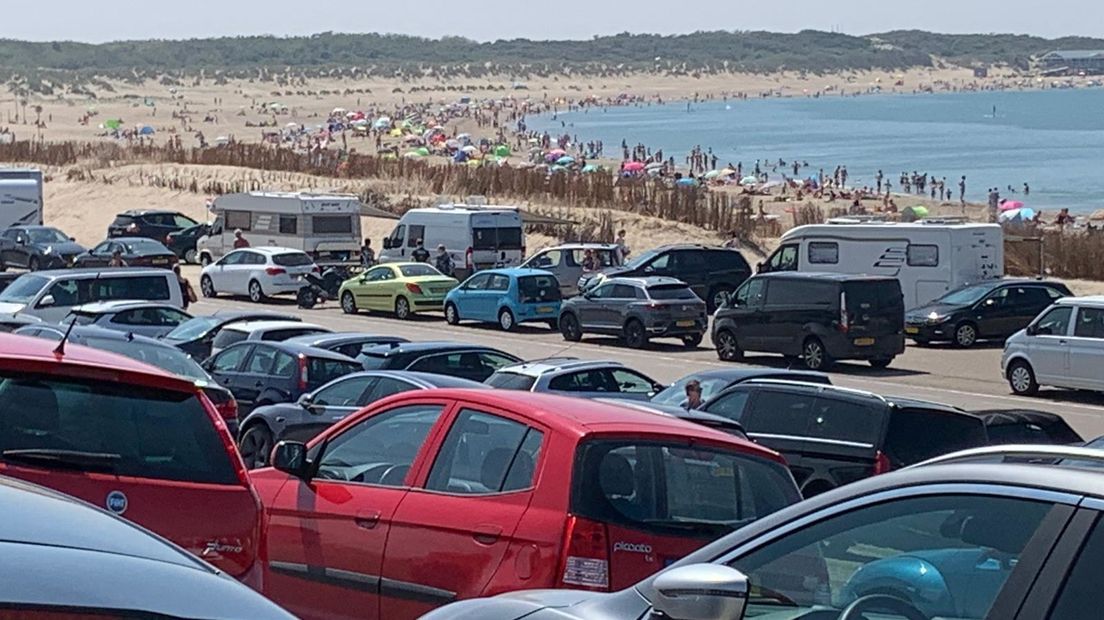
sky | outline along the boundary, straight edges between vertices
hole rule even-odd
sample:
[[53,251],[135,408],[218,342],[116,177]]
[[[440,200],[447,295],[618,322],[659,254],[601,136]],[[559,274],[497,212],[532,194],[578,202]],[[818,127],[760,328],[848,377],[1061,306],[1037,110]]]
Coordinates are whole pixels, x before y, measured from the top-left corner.
[[93,42],[157,38],[174,39],[263,34],[304,35],[322,32],[389,32],[431,37],[460,36],[483,41],[507,38],[554,39],[582,39],[621,32],[673,34],[705,30],[762,30],[792,32],[805,29],[832,30],[857,35],[895,29],[915,29],[954,33],[1023,33],[1051,37],[1074,35],[1104,37],[1104,3],[1099,0],[1050,0],[1042,4],[1035,0],[832,0],[788,0],[779,4],[738,0],[713,0],[685,3],[668,0],[418,0],[413,2],[285,0],[3,0],[0,38],[41,41],[66,40]]

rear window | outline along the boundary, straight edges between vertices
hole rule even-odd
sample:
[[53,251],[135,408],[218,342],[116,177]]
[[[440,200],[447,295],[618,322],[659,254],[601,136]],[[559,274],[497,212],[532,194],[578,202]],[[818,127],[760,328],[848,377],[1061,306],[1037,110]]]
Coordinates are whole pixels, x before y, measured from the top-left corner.
[[308,385],[311,390],[348,374],[361,371],[363,366],[354,362],[310,357],[307,362],[308,368]]
[[478,250],[521,250],[523,246],[523,230],[519,227],[504,227],[500,228],[488,227],[482,228],[473,228],[473,249]]
[[1028,421],[1009,424],[1000,424],[986,427],[990,445],[1025,444],[1080,444],[1084,440],[1062,420],[1045,426]]
[[914,408],[901,408],[892,412],[884,445],[885,452],[895,467],[911,465],[938,456],[965,449],[987,445],[987,435],[982,419],[967,415],[957,415],[952,413]]
[[0,376],[0,460],[24,466],[103,472],[116,475],[199,483],[240,484],[230,456],[214,425],[195,394],[98,381],[84,381],[53,376],[3,372]]
[[301,252],[288,253],[275,255],[272,258],[274,264],[285,267],[294,267],[307,266],[313,264],[313,260],[306,254]]
[[261,341],[280,342],[296,337],[330,333],[328,330],[316,328],[293,328],[272,330],[262,334]]
[[222,329],[215,337],[212,342],[212,347],[216,349],[224,349],[234,344],[246,340],[248,336],[245,332],[229,329]]
[[112,226],[119,227],[123,227],[127,226],[133,222],[134,218],[128,215],[117,215],[112,224]]
[[[171,300],[168,276],[154,275],[146,276],[110,277],[106,278],[77,280],[74,285],[78,292],[78,299],[82,289],[89,288],[91,292],[90,301],[142,300],[159,301]],[[59,301],[56,305],[66,305]]]
[[903,312],[903,298],[900,283],[896,280],[877,280],[873,281],[857,281],[844,283],[844,289],[849,313],[863,313],[873,310],[899,310]]
[[518,279],[518,287],[522,303],[534,303],[560,301],[562,297],[558,282],[554,277],[545,275],[525,276]]
[[353,220],[352,216],[312,216],[312,222],[313,232],[316,234],[349,234],[353,232]]
[[412,264],[408,265],[403,265],[398,268],[403,277],[408,277],[434,276],[441,277],[443,274],[430,265],[422,264]]
[[517,373],[509,372],[497,372],[488,379],[485,384],[493,388],[511,390],[528,391],[532,388],[536,381],[535,377]]
[[654,300],[698,300],[696,295],[688,286],[670,285],[662,285],[660,286],[654,286],[647,289],[650,298]]
[[730,450],[707,448],[690,448],[682,443],[641,440],[597,440],[584,443],[578,450],[573,474],[572,513],[602,522],[622,524],[634,529],[696,538],[717,537],[799,501],[797,489],[787,469],[780,464]]
[[148,239],[134,239],[124,243],[127,253],[135,254],[165,252],[166,248],[160,243],[156,241]]
[[362,352],[356,359],[360,363],[362,368],[366,370],[376,370],[385,368],[387,366],[388,356],[384,355],[375,355]]

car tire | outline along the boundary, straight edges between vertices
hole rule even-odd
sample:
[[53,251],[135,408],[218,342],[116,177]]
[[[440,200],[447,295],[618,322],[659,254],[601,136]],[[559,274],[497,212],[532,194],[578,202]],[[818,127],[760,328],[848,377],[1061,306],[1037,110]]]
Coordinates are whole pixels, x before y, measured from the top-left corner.
[[648,342],[648,338],[643,324],[638,320],[634,319],[630,319],[625,325],[623,329],[623,338],[626,344],[629,348],[638,349],[644,348]]
[[582,338],[582,331],[578,319],[572,314],[564,314],[559,321],[559,330],[565,341],[574,342],[579,342]]
[[394,312],[396,317],[401,320],[408,320],[412,318],[413,314],[409,301],[405,296],[400,296],[396,299]]
[[197,251],[194,249],[189,249],[185,251],[183,258],[184,262],[188,264],[196,264],[197,260]]
[[743,352],[740,348],[736,336],[729,329],[723,329],[717,332],[715,339],[715,345],[718,357],[721,361],[735,362],[743,360]]
[[704,334],[694,334],[696,335],[683,336],[682,339],[684,346],[688,349],[695,349],[700,346],[704,339]]
[[1023,360],[1015,360],[1009,364],[1007,373],[1009,386],[1014,394],[1022,396],[1030,396],[1035,395],[1038,391],[1040,386],[1037,382],[1034,372],[1030,364]]
[[804,364],[809,370],[818,371],[824,371],[831,367],[833,362],[822,342],[817,338],[813,337],[806,340],[802,347]]
[[725,295],[731,295],[734,289],[728,286],[723,285],[712,288],[708,293],[707,306],[708,314],[713,314],[717,309],[723,305],[723,299]]
[[956,326],[953,338],[954,344],[960,348],[972,348],[977,342],[978,336],[977,331],[977,327],[973,324],[969,322],[963,322]]
[[267,466],[274,444],[274,438],[270,429],[264,423],[256,423],[249,426],[239,438],[239,449],[246,466],[250,469],[255,469]]
[[217,296],[217,292],[214,287],[212,279],[208,275],[203,275],[200,280],[200,284],[201,294],[206,298],[214,298]]
[[34,272],[40,270],[40,261],[38,257],[31,257],[28,262],[28,271]]
[[557,319],[552,319],[547,322],[547,323],[552,331],[558,331],[559,329],[559,323]]
[[869,364],[876,369],[885,369],[889,367],[893,362],[894,358],[890,357],[891,358],[881,358],[873,359],[869,360]]
[[248,296],[251,302],[256,303],[260,303],[264,302],[266,298],[259,282],[255,280],[251,280],[248,285]]
[[498,318],[498,323],[501,330],[508,332],[514,330],[516,326],[516,321],[512,312],[508,309],[503,308],[499,313]]
[[354,296],[351,292],[345,291],[341,296],[341,307],[343,312],[350,315],[357,314],[358,312]]
[[205,253],[201,253],[199,257],[199,264],[204,267],[209,266],[213,262],[212,258],[209,254]]
[[456,305],[452,303],[447,303],[444,309],[445,321],[450,325],[459,325],[460,319]]

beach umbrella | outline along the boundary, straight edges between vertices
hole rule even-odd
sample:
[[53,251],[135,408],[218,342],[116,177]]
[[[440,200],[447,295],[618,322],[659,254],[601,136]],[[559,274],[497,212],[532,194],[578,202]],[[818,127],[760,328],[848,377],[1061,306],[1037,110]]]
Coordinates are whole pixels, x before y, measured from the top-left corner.
[[717,170],[712,170],[705,173],[704,178],[708,180],[716,179],[718,177],[722,175],[721,171]]
[[430,152],[428,148],[424,147],[421,147],[413,151],[418,153],[423,156],[429,156]]
[[556,164],[562,166],[568,166],[575,163],[575,159],[569,156],[564,155],[556,160],[555,161]]
[[642,162],[632,161],[623,163],[622,169],[627,172],[637,172],[643,170],[645,167]]
[[740,183],[743,185],[754,185],[759,183],[759,179],[754,176],[747,176],[742,179]]
[[502,157],[506,157],[511,154],[511,150],[508,146],[504,145],[499,145],[494,148],[495,155]]
[[651,170],[656,170],[660,169],[664,167],[664,162],[653,162],[646,165],[646,169]]
[[1035,211],[1027,207],[1011,210],[999,214],[997,222],[1011,224],[1021,224],[1035,217]]
[[122,121],[119,119],[109,119],[104,121],[103,126],[108,129],[117,130],[122,126]]
[[904,208],[901,212],[902,220],[908,222],[919,220],[929,216],[929,210],[927,207],[920,205],[912,206]]
[[1023,208],[1025,206],[1023,202],[1011,200],[1005,200],[999,207],[999,211],[1009,211]]
[[594,164],[586,164],[582,169],[582,173],[596,173],[602,171],[602,167]]
[[719,171],[720,175],[725,176],[731,176],[736,174],[737,172],[736,170],[729,168],[725,168]]
[[1089,219],[1093,221],[1104,221],[1104,209],[1100,209],[1091,214]]
[[417,151],[410,151],[406,153],[405,152],[404,156],[405,158],[416,159],[421,158],[425,155]]
[[466,145],[468,146],[464,146],[461,150],[466,153],[471,154],[476,153],[478,152],[478,148],[472,145]]
[[347,110],[343,108],[337,107],[339,108],[334,108],[331,113],[331,115],[342,115],[347,113]]
[[147,125],[140,127],[138,131],[140,135],[153,135],[155,132],[154,127]]
[[690,187],[699,185],[697,179],[691,178],[681,178],[676,181],[676,185]]
[[560,148],[556,148],[548,151],[548,155],[554,155],[558,158],[567,154],[566,151]]

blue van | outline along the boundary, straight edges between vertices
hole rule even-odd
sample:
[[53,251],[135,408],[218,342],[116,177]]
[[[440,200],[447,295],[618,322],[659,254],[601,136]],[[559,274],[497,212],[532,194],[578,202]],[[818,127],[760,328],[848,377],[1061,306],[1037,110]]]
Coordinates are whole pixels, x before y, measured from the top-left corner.
[[554,274],[546,271],[526,268],[510,268],[481,271],[470,277],[446,296],[444,310],[447,323],[454,325],[466,320],[498,324],[503,331],[510,331],[522,322],[545,322],[554,330],[558,330],[558,320],[562,299],[559,284]]

